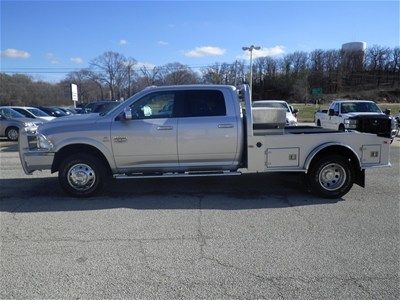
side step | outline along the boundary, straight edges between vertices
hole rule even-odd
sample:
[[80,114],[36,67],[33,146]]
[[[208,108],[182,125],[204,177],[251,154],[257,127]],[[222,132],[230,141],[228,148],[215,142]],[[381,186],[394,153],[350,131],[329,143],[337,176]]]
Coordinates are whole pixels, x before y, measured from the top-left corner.
[[135,173],[130,175],[124,174],[117,174],[113,176],[116,179],[130,179],[137,178],[141,179],[146,178],[165,178],[190,177],[221,176],[235,176],[242,175],[242,173],[240,172],[222,171],[220,172],[191,172],[171,173],[173,172],[158,174],[160,175],[145,175],[142,173]]

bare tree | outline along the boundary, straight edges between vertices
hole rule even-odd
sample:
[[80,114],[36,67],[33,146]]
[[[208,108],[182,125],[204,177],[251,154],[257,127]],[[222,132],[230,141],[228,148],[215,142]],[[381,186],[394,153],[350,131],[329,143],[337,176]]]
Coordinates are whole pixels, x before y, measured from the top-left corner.
[[129,66],[130,66],[129,62],[124,55],[116,52],[108,51],[97,57],[90,62],[91,69],[98,79],[107,85],[110,91],[111,99],[115,99],[121,97],[123,88],[123,84],[127,82],[126,81],[130,69]]

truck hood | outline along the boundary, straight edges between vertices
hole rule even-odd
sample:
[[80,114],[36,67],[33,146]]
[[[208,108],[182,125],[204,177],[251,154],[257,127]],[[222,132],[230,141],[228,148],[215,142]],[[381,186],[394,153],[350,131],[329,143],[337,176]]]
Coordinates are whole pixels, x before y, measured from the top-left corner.
[[81,125],[92,124],[98,120],[99,118],[99,114],[84,114],[82,115],[75,115],[59,117],[54,119],[49,122],[46,122],[42,124],[40,128],[41,130],[45,130],[57,127],[64,126],[69,127],[72,125]]
[[346,113],[342,114],[342,117],[348,117],[365,116],[383,116],[386,114],[382,113],[368,112],[357,112],[353,113]]

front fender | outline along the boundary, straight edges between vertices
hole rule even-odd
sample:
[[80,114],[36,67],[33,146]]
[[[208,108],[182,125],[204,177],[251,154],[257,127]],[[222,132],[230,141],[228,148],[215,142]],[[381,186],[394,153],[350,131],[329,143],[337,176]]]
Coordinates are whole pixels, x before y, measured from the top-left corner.
[[59,151],[66,146],[69,146],[75,144],[79,144],[88,145],[96,148],[104,155],[108,162],[112,171],[116,170],[116,166],[114,158],[112,153],[110,149],[103,143],[95,139],[84,137],[86,138],[73,137],[75,138],[71,138],[65,139],[61,141],[55,145],[54,152],[58,152]]

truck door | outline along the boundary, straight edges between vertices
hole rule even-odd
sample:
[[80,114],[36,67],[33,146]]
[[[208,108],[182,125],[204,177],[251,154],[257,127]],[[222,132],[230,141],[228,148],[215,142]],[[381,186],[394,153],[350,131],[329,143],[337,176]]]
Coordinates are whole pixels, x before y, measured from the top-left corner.
[[238,136],[237,120],[233,109],[228,104],[222,91],[216,90],[187,90],[185,94],[184,98],[180,104],[178,123],[178,148],[179,166],[188,169],[199,169],[203,170],[212,169],[227,169],[232,168],[237,150]]
[[111,141],[116,164],[119,169],[125,169],[135,171],[145,171],[153,168],[165,170],[176,169],[178,166],[177,143],[177,119],[174,115],[174,112],[177,93],[172,91],[165,91],[151,93],[136,101],[130,107],[132,115],[132,120],[125,120],[118,116],[111,126]]
[[[336,102],[335,102],[330,105],[330,106],[327,113],[326,124],[324,127],[331,129],[336,129],[337,131],[339,124],[336,124],[338,118],[339,112],[339,104]],[[329,110],[332,109],[334,110],[334,115],[332,116],[329,115]]]

